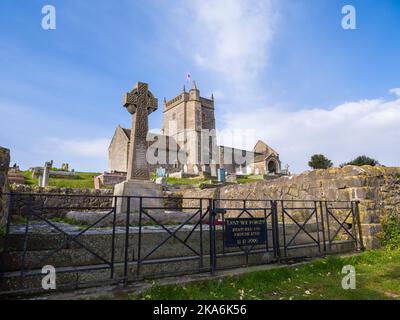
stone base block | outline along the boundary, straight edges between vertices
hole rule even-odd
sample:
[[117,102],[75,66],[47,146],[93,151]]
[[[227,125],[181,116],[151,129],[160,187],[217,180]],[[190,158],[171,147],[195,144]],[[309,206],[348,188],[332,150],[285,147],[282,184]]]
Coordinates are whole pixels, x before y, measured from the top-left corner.
[[[125,197],[129,196],[134,197],[153,197],[151,198],[142,198],[142,207],[162,207],[164,206],[162,186],[158,185],[151,181],[137,180],[129,180],[116,185],[114,189],[114,196],[121,196]],[[117,198],[116,203],[117,214],[123,213],[127,213],[128,202],[128,198]],[[130,198],[130,213],[139,212],[140,206],[140,198]]]

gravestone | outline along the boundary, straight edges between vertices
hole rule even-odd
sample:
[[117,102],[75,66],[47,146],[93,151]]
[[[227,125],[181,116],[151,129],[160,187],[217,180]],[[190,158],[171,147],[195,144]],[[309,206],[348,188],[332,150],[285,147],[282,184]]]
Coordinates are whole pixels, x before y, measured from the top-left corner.
[[160,167],[159,168],[158,167],[156,171],[156,175],[157,179],[159,177],[164,177],[166,176],[166,172],[165,168],[161,167]]
[[[132,116],[132,127],[129,148],[127,180],[119,184],[115,185],[114,196],[132,196],[161,197],[159,198],[143,199],[143,206],[159,207],[163,207],[162,190],[162,186],[154,183],[150,179],[148,164],[146,157],[147,149],[148,119],[148,115],[158,109],[158,101],[148,89],[148,84],[140,82],[138,82],[132,91],[124,95],[123,105]],[[117,213],[123,213],[127,212],[127,202],[126,198],[119,198],[116,205],[117,209]],[[131,199],[130,208],[131,212],[139,210],[139,199]]]
[[43,174],[41,179],[39,179],[39,186],[42,187],[47,187],[49,182],[50,171],[53,165],[53,160],[49,161],[51,162],[46,162],[44,167],[43,170]]
[[220,168],[217,170],[218,174],[218,182],[220,182],[224,183],[226,179],[226,172],[224,168]]
[[166,172],[165,168],[161,167],[160,167],[156,169],[156,176],[155,183],[162,186],[166,185],[167,182],[166,177]]

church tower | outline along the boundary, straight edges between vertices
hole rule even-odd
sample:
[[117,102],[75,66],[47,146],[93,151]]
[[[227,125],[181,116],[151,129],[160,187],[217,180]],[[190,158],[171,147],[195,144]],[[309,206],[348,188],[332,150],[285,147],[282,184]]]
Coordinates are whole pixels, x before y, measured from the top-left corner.
[[[212,154],[217,151],[216,144],[214,101],[213,97],[209,99],[200,96],[200,92],[193,80],[192,87],[188,93],[184,87],[181,93],[173,99],[168,101],[164,100],[163,123],[163,134],[174,138],[177,143],[177,149],[181,151],[177,160],[182,169],[188,173],[196,174],[202,172],[205,174],[211,174],[215,175],[215,168],[209,166],[218,158]],[[170,152],[174,149],[170,147]]]

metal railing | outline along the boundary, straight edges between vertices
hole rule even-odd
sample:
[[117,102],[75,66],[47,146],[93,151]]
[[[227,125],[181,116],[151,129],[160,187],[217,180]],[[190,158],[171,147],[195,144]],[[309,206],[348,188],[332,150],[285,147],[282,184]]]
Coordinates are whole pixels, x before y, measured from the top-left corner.
[[[357,201],[328,201],[223,199],[166,197],[124,197],[97,195],[36,194],[9,194],[9,212],[2,256],[0,291],[32,291],[33,284],[25,285],[29,278],[40,278],[42,265],[54,264],[57,273],[70,273],[77,276],[74,281],[67,282],[57,287],[73,288],[90,285],[100,280],[86,282],[79,275],[103,270],[101,282],[127,283],[141,279],[202,272],[214,272],[219,269],[281,261],[308,256],[320,256],[337,252],[337,246],[344,243],[356,251],[364,249]],[[225,246],[226,218],[256,218],[265,222],[266,234],[265,243],[234,248]],[[83,224],[65,218],[68,211],[81,211],[94,218]],[[152,205],[150,200],[156,200],[162,205]],[[171,222],[167,219],[169,212],[174,216]],[[78,250],[77,259],[72,258]]]

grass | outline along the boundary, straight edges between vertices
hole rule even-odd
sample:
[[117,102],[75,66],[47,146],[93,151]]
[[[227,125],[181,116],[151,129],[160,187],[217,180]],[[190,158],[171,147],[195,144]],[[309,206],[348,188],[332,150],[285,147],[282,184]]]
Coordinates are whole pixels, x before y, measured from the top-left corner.
[[[94,188],[94,177],[100,175],[100,173],[82,172],[76,172],[76,175],[73,177],[59,178],[49,178],[49,187],[69,188],[92,189]],[[167,177],[167,184],[172,185],[194,185],[201,186],[202,184],[209,183],[210,179],[200,177],[186,178],[181,178]],[[249,175],[247,176],[240,176],[237,180],[238,183],[246,183],[260,181],[262,178],[262,176],[253,176]],[[29,185],[38,186],[38,179],[32,179],[32,173],[28,170],[22,172],[25,178],[25,184]],[[151,179],[155,179],[155,173],[151,173]],[[112,187],[102,187],[105,189],[112,189]]]
[[83,229],[87,228],[87,225],[85,225],[76,220],[72,218],[64,217],[55,217],[48,219],[52,222],[61,223],[65,223],[71,225],[79,227],[79,229],[83,230]]
[[[162,300],[179,299],[209,299],[226,300],[235,299],[250,300],[254,299],[259,300],[333,300],[338,299],[351,300],[400,299],[400,250],[387,251],[383,250],[373,250],[355,256],[343,258],[335,257],[329,257],[325,259],[320,259],[301,267],[286,267],[265,271],[252,272],[235,277],[229,277],[222,280],[212,280],[182,285],[170,285],[164,286],[156,285],[147,291],[138,296],[132,295],[128,297],[133,300],[140,299],[158,299]],[[344,290],[341,285],[344,276],[341,272],[344,265],[353,265],[356,270],[356,290]]]
[[[99,173],[77,172],[76,173],[75,177],[58,178],[54,178],[50,177],[49,180],[49,186],[63,188],[73,188],[94,189],[94,177],[99,175]],[[29,171],[23,171],[25,179],[25,183],[29,185],[33,185],[38,186],[38,179],[32,179],[32,173]]]
[[[167,179],[167,183],[169,184],[182,185],[199,185],[210,182],[210,179],[198,177],[192,178],[176,178],[168,177]],[[246,183],[255,182],[259,181],[263,179],[263,176],[257,175],[242,175],[244,176],[239,176],[237,179],[237,183]]]
[[188,178],[181,178],[167,177],[167,184],[174,185],[198,185],[204,183],[209,182],[210,179],[200,178],[202,177]]
[[242,175],[237,177],[237,182],[240,183],[246,183],[257,182],[264,179],[262,175]]

